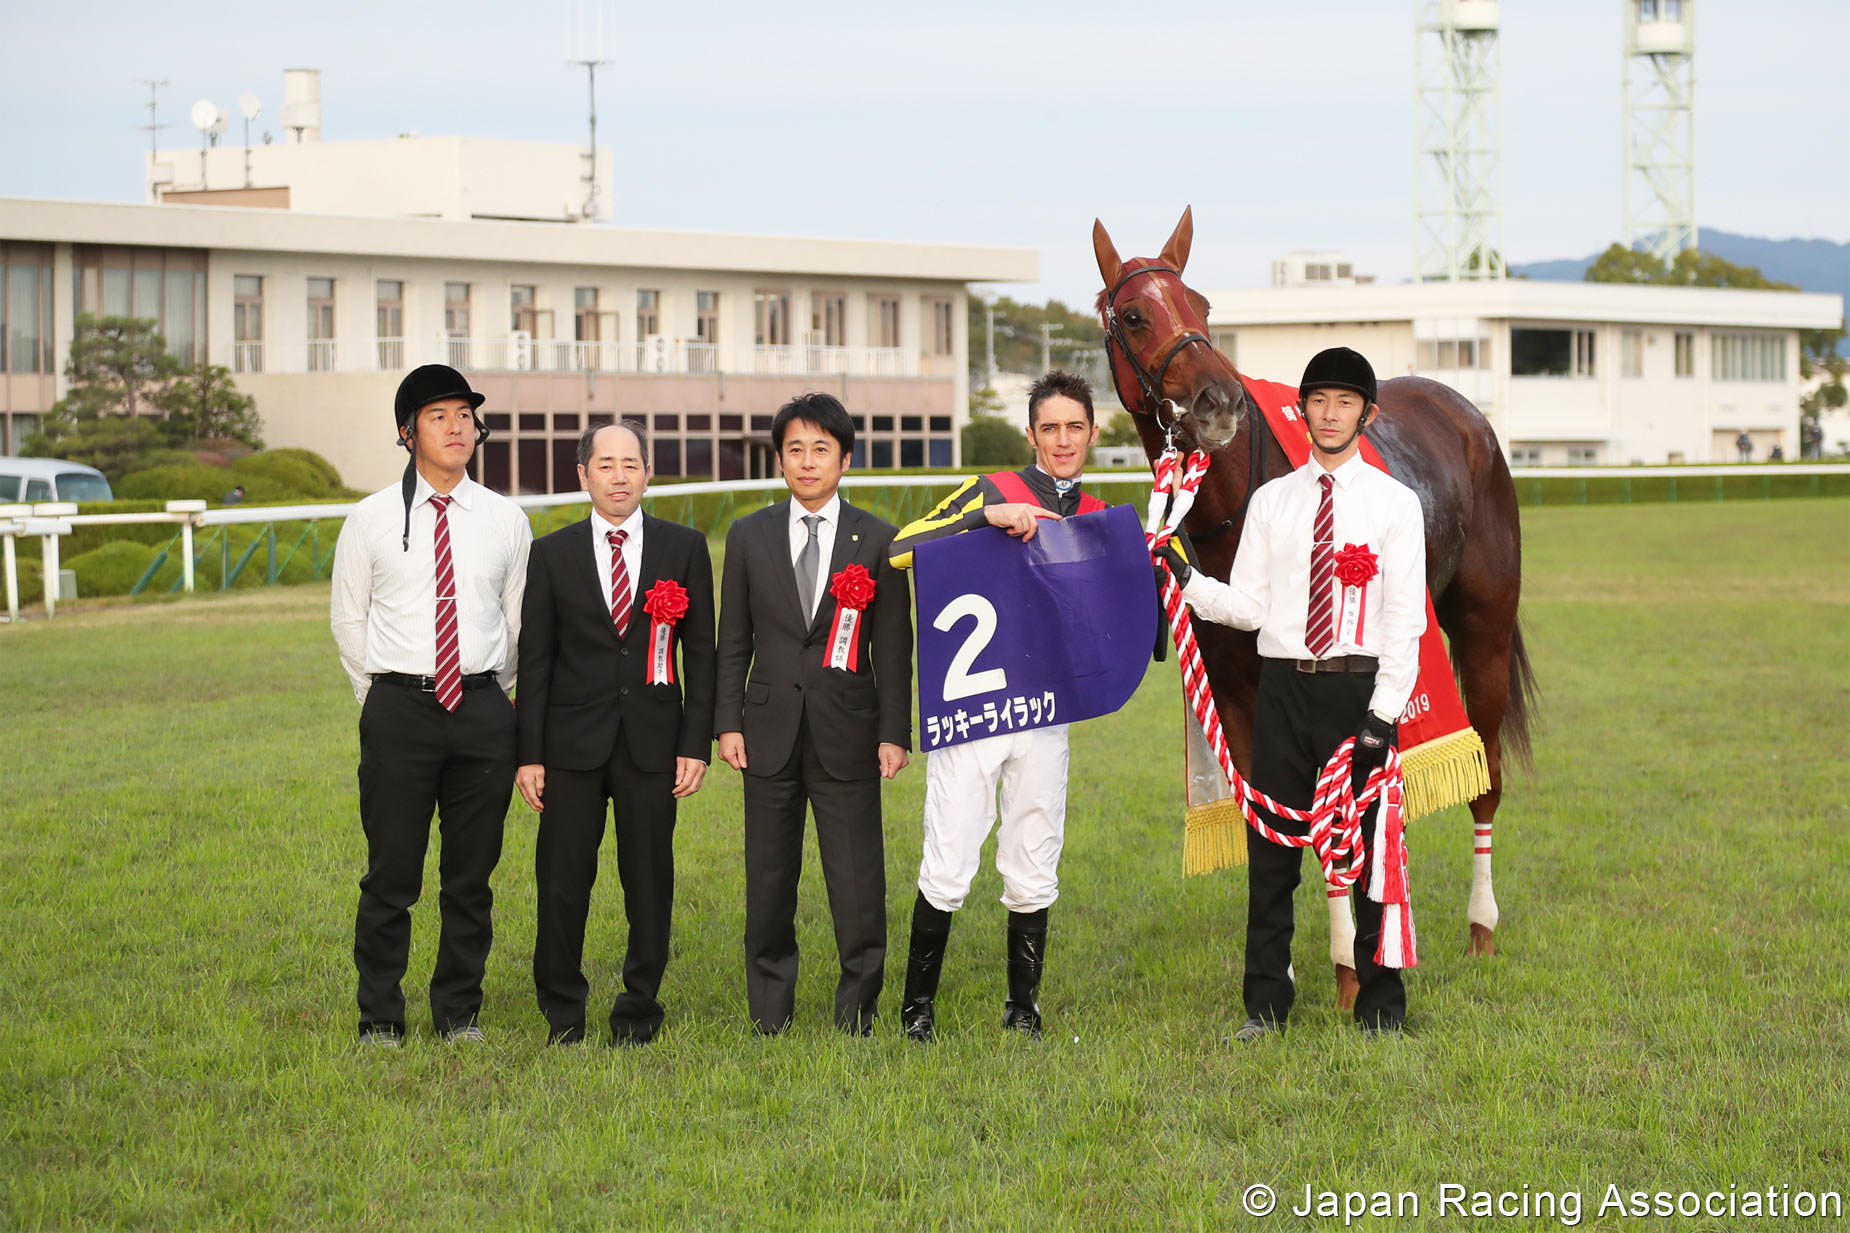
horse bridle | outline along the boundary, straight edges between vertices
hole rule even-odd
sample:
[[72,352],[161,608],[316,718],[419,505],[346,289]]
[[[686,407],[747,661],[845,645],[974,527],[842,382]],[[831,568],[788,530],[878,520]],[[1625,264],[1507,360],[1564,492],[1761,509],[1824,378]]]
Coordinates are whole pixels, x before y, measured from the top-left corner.
[[[1183,349],[1197,342],[1212,349],[1212,342],[1198,331],[1185,331],[1165,352],[1154,375],[1143,365],[1130,345],[1115,309],[1115,301],[1122,287],[1140,275],[1167,272],[1180,277],[1180,270],[1166,265],[1150,265],[1123,273],[1105,297],[1104,308],[1107,358],[1115,390],[1121,403],[1129,405],[1118,382],[1117,367],[1109,362],[1114,343],[1123,353],[1142,389],[1153,416],[1166,435],[1172,437],[1178,416],[1172,414],[1169,424],[1163,422],[1162,410],[1165,405],[1177,406],[1162,394],[1162,384],[1170,364]],[[1255,407],[1252,413],[1255,421],[1249,453],[1249,481],[1246,495],[1233,515],[1205,531],[1189,533],[1193,540],[1204,542],[1228,533],[1242,517],[1255,492],[1265,479],[1265,417]]]
[[1162,393],[1164,379],[1171,363],[1185,348],[1198,343],[1212,350],[1212,342],[1198,331],[1186,330],[1165,351],[1154,374],[1139,360],[1126,335],[1115,308],[1116,298],[1126,284],[1138,276],[1166,272],[1181,277],[1178,269],[1165,265],[1151,265],[1123,273],[1107,294],[1104,303],[1107,357],[1115,390],[1121,403],[1128,405],[1119,382],[1115,363],[1111,363],[1111,354],[1114,344],[1121,351],[1141,386],[1146,404],[1150,406],[1152,415],[1167,434],[1172,434],[1178,416],[1172,413],[1169,423],[1163,423],[1163,407],[1176,405]]

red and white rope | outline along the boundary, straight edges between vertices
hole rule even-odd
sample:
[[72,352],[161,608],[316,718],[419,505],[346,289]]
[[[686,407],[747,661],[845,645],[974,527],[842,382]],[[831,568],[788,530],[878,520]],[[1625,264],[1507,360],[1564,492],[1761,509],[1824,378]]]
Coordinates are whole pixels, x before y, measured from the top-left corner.
[[[1373,772],[1358,794],[1352,786],[1353,737],[1345,739],[1322,769],[1309,810],[1281,804],[1246,781],[1231,759],[1186,601],[1167,562],[1153,554],[1172,538],[1191,506],[1210,463],[1205,452],[1193,451],[1180,466],[1180,455],[1171,448],[1154,463],[1155,478],[1146,521],[1146,538],[1154,560],[1163,572],[1162,603],[1177,650],[1187,701],[1248,825],[1262,837],[1278,845],[1313,848],[1330,887],[1348,890],[1360,879],[1370,852],[1362,831],[1361,817],[1377,799],[1400,801],[1402,781],[1398,751],[1390,745],[1384,764]],[[1384,915],[1382,947],[1378,955],[1405,961],[1386,965],[1412,967],[1416,962],[1398,810],[1389,824],[1380,828],[1386,860],[1371,884],[1370,899],[1401,907],[1390,922]],[[1267,821],[1266,815],[1307,826],[1303,835],[1281,832]],[[1390,940],[1390,929],[1403,931]]]

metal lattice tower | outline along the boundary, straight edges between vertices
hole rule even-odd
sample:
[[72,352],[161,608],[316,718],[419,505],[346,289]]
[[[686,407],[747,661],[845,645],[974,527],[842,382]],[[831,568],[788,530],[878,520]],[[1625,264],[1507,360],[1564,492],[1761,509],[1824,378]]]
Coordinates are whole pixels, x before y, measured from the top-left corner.
[[1624,240],[1629,247],[1640,248],[1666,261],[1698,244],[1694,207],[1694,0],[1622,0],[1625,12],[1625,113]]
[[1500,279],[1506,275],[1502,253],[1503,238],[1498,0],[1416,0],[1416,144],[1414,270],[1416,280]]

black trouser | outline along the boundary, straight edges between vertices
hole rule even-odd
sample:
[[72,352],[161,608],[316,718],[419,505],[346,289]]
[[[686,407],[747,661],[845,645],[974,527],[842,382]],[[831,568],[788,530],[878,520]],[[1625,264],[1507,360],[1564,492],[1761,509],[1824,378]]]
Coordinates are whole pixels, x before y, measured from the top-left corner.
[[432,692],[376,681],[365,698],[359,724],[361,757],[358,773],[361,818],[368,845],[368,866],[361,880],[354,946],[361,1032],[376,1026],[405,1031],[405,1000],[400,986],[408,961],[411,907],[419,900],[433,806],[439,818],[441,933],[429,990],[433,1022],[438,1031],[469,1025],[480,1011],[483,974],[493,938],[491,877],[500,857],[504,822],[513,789],[515,712],[507,696],[497,687],[466,689],[455,712],[445,712]]
[[677,810],[673,771],[643,771],[632,760],[626,740],[620,732],[608,764],[598,771],[547,768],[536,849],[538,928],[533,961],[537,999],[554,1036],[583,1028],[589,984],[581,968],[587,919],[605,825],[607,803],[613,807],[618,870],[628,928],[622,992],[616,997],[610,1018],[613,1035],[647,1041],[658,1031],[666,1012],[657,997],[668,957],[674,887],[673,838]]
[[[1291,661],[1267,659],[1263,662],[1254,717],[1253,785],[1286,806],[1309,808],[1322,767],[1343,740],[1357,733],[1374,689],[1374,673],[1302,674]],[[1284,1024],[1293,1004],[1296,989],[1290,973],[1294,893],[1301,880],[1302,848],[1281,846],[1253,834],[1249,846],[1249,899],[1243,994],[1246,1015]],[[1356,1022],[1371,1026],[1398,1025],[1405,1017],[1405,994],[1399,969],[1381,967],[1373,961],[1380,935],[1382,907],[1367,896],[1367,867],[1350,894],[1356,917],[1355,964],[1360,987],[1354,1010]],[[1268,819],[1280,832],[1304,834],[1304,825]],[[1363,817],[1364,841],[1372,842],[1375,805]]]
[[834,1010],[836,1025],[848,1031],[871,1027],[883,981],[886,940],[884,855],[879,778],[844,780],[832,778],[821,765],[805,720],[786,765],[771,776],[744,775],[747,992],[751,1021],[762,1031],[780,1031],[793,1017],[798,958],[795,918],[802,857],[806,802],[814,810],[819,853],[833,920],[840,967]]

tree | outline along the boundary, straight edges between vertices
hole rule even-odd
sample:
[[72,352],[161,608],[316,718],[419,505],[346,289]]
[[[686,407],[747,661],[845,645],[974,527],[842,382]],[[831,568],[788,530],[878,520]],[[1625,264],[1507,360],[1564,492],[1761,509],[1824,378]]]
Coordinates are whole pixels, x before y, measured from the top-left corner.
[[22,451],[30,455],[64,457],[98,467],[115,479],[136,454],[161,444],[163,433],[142,414],[147,411],[164,411],[163,400],[182,366],[168,351],[154,320],[82,314],[78,315],[65,373],[70,392],[53,406],[41,432],[30,435]]
[[1128,412],[1118,411],[1107,420],[1100,434],[1099,443],[1104,446],[1127,446],[1140,444],[1141,440],[1132,417]]
[[1791,291],[1800,290],[1795,284],[1770,280],[1756,267],[1737,265],[1699,249],[1687,249],[1680,252],[1668,263],[1656,255],[1614,243],[1593,262],[1584,275],[1584,281],[1598,282]]
[[998,418],[986,416],[973,419],[960,431],[963,461],[966,466],[992,467],[996,466],[1015,467],[1026,464],[1032,458],[1032,451],[1021,428]]
[[991,416],[1004,414],[1007,409],[1006,404],[994,388],[988,384],[978,388],[972,387],[969,399],[969,410],[972,416]]
[[1595,259],[1583,275],[1583,281],[1605,283],[1662,284],[1669,281],[1668,268],[1661,258],[1649,252],[1630,248],[1615,242]]
[[[1055,299],[1042,306],[1019,303],[1004,295],[994,302],[996,363],[999,371],[1038,377],[1042,370],[1043,325],[1059,326],[1053,337],[1054,364],[1057,368],[1076,346],[1095,350],[1103,347],[1103,330],[1094,315],[1074,311]],[[985,355],[987,322],[984,303],[974,296],[969,299],[968,315],[973,387],[987,384],[988,375],[980,370]]]
[[171,440],[234,440],[261,450],[260,425],[254,398],[239,391],[229,370],[223,366],[201,363],[183,373],[171,383],[161,401],[168,412],[165,434]]

